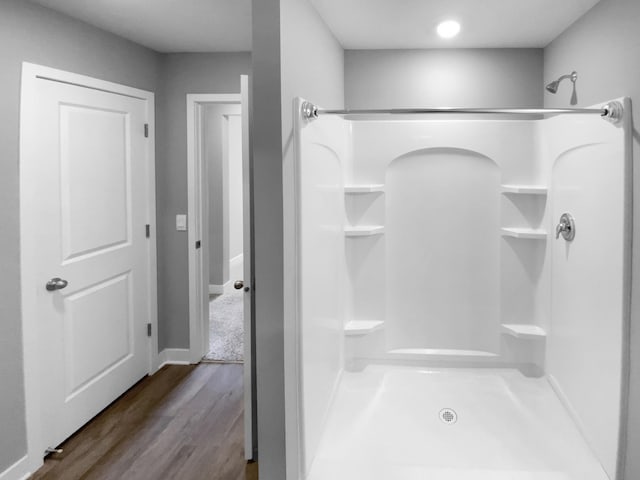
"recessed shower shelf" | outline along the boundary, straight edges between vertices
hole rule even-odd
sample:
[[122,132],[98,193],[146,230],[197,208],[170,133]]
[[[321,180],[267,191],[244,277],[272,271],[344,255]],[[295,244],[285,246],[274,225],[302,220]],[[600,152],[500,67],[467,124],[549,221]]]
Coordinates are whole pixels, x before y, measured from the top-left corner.
[[361,184],[357,185],[353,184],[351,185],[345,185],[344,190],[346,194],[356,194],[375,193],[379,193],[384,192],[384,184]]
[[382,328],[384,324],[384,321],[366,320],[354,320],[346,323],[344,329],[345,335],[350,336],[356,336],[365,335],[373,332]]
[[369,226],[350,226],[345,228],[345,236],[350,237],[358,237],[378,235],[384,233],[384,226],[376,225]]
[[546,337],[546,331],[540,327],[534,325],[518,324],[502,324],[502,333],[512,336],[519,339],[540,339]]
[[547,238],[547,233],[545,230],[537,229],[526,228],[506,227],[502,227],[501,232],[502,236],[506,236],[521,239],[538,239],[543,240]]
[[506,184],[502,184],[501,187],[503,193],[522,194],[535,195],[546,195],[548,190],[546,186],[538,185],[526,185]]

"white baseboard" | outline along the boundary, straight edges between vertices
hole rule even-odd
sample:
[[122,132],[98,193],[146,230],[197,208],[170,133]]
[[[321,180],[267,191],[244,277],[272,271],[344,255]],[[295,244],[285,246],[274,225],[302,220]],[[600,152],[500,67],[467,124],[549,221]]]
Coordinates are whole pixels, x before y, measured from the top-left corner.
[[3,472],[0,472],[0,480],[25,480],[31,476],[31,472],[29,470],[28,460],[28,456],[26,455],[16,462]]
[[209,284],[209,294],[219,295],[232,293],[234,291],[233,284],[235,280],[243,279],[243,254],[240,254],[229,260],[229,267],[230,279],[222,285],[218,284]]
[[164,366],[169,364],[180,365],[188,365],[192,363],[190,360],[190,349],[173,349],[169,348],[161,351],[158,355],[158,370]]
[[231,285],[231,281],[229,281],[222,285],[210,284],[209,285],[209,294],[215,294],[217,295],[224,294],[228,289]]

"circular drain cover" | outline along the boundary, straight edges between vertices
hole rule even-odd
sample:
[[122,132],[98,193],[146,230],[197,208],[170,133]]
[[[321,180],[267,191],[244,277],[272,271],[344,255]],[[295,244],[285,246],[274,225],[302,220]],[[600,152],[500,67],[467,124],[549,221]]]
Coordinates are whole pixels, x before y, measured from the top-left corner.
[[439,416],[442,421],[447,424],[452,424],[456,422],[457,420],[457,413],[452,409],[448,408],[444,408],[439,412]]

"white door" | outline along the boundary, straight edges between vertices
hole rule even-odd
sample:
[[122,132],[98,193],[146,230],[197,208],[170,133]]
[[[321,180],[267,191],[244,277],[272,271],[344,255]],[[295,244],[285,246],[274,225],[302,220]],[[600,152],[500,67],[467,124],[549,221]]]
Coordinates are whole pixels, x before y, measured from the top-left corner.
[[29,145],[23,168],[33,173],[22,198],[27,200],[27,221],[34,229],[34,238],[25,239],[35,282],[29,286],[38,333],[41,448],[58,445],[146,374],[149,366],[149,341],[146,334],[149,317],[149,249],[146,231],[150,186],[147,181],[146,101],[138,98],[37,78],[34,97],[27,109],[28,119],[23,121],[23,145]]
[[250,460],[255,459],[257,452],[257,437],[254,433],[257,423],[255,417],[256,413],[254,400],[255,370],[255,361],[253,357],[254,331],[253,284],[252,267],[253,263],[252,248],[252,219],[251,215],[252,195],[250,135],[249,87],[248,77],[243,75],[241,79],[242,155],[243,175],[243,248],[244,292],[244,420],[245,442],[245,459]]

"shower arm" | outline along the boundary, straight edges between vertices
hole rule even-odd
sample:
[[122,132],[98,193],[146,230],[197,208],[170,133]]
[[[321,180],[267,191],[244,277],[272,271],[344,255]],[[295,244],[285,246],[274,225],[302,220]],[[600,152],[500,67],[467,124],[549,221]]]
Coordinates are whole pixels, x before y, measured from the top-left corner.
[[577,80],[577,72],[575,71],[571,72],[573,73],[563,75],[557,79],[554,83],[556,83],[557,81],[558,84],[564,80],[565,79],[571,79],[571,80],[574,84]]

